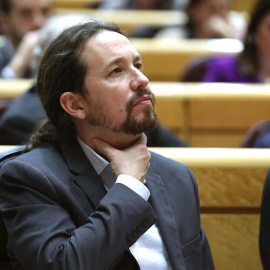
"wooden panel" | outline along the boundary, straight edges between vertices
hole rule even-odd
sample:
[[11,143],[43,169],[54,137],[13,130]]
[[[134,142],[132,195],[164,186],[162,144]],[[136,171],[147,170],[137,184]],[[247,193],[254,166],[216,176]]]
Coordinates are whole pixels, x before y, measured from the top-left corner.
[[[198,183],[201,203],[201,208],[216,208],[220,207],[227,208],[245,208],[250,207],[259,209],[261,204],[261,198],[264,181],[268,168],[216,168],[199,168],[191,167],[192,172],[193,172]],[[270,168],[270,160],[268,165]]]
[[156,111],[159,117],[159,121],[168,127],[168,128],[180,131],[183,129],[184,121],[183,116],[184,118],[184,111],[183,113],[184,108],[183,103],[181,100],[175,99],[164,99],[157,97],[156,100]]
[[232,100],[225,100],[219,99],[206,101],[198,100],[194,99],[190,101],[190,124],[191,128],[198,129],[210,129],[214,130],[216,129],[220,130],[225,129],[234,130],[232,129],[241,130],[245,130],[249,128],[261,120],[265,119],[270,117],[270,111],[269,100]]
[[[161,10],[111,10],[91,9],[87,9],[77,8],[75,12],[80,12],[84,14],[88,14],[90,16],[105,22],[113,22],[119,25],[128,37],[132,30],[136,27],[146,25],[148,26],[161,27],[173,25],[182,24],[186,22],[187,18],[186,14],[179,11]],[[70,12],[70,8],[54,8],[55,13],[65,13]]]
[[33,80],[31,79],[16,79],[12,80],[0,79],[0,98],[15,98],[22,94],[25,91],[32,86],[33,82]]
[[241,146],[243,139],[247,131],[248,130],[240,132],[242,131],[237,132],[233,131],[229,131],[227,132],[223,130],[219,132],[215,130],[202,131],[194,130],[190,130],[188,134],[188,141],[192,147],[234,147],[236,148]]
[[232,9],[240,12],[245,12],[250,13],[252,10],[254,6],[257,1],[255,0],[234,0],[230,2],[232,3]]
[[53,7],[56,8],[69,8],[67,9],[76,8],[74,9],[82,8],[86,8],[93,7],[97,4],[106,0],[53,0]]
[[150,148],[155,152],[183,163],[193,168],[235,168],[239,169],[242,168],[246,169],[255,168],[268,168],[270,165],[270,149],[266,149],[230,148],[193,148]]
[[261,270],[262,268],[260,260],[258,243],[259,231],[259,221],[260,217],[259,214],[250,215],[242,214],[228,214],[226,215],[202,214],[201,217],[202,224],[210,244],[211,249],[216,270],[244,270],[251,269]]

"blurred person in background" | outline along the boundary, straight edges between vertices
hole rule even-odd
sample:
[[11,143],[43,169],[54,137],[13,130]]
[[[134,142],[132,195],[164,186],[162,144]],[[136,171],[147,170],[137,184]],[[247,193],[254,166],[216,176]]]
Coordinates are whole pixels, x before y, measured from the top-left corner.
[[173,38],[177,39],[182,38],[196,38],[201,39],[224,38],[242,38],[244,34],[246,26],[246,21],[243,15],[239,13],[231,11],[231,0],[189,0],[186,6],[186,13],[188,16],[187,22],[183,25],[179,25],[168,27],[158,32],[155,37],[158,38]]
[[268,82],[270,77],[270,0],[259,0],[256,4],[252,12],[246,35],[244,39],[244,47],[242,52],[237,55],[221,55],[210,58],[207,64],[205,73],[202,80],[204,82],[214,82],[245,83],[261,83]]
[[108,1],[104,1],[99,4],[98,8],[105,9],[131,9],[158,10],[162,9],[161,10],[165,9],[166,10],[184,8],[187,0],[137,0],[112,0]]
[[[24,93],[13,101],[9,107],[1,117],[0,124],[0,144],[18,145],[23,143],[23,141],[27,140],[35,126],[37,124],[46,117],[46,115],[39,99],[36,87],[36,82],[34,85]],[[45,50],[53,39],[57,37],[61,32],[67,28],[84,21],[84,18],[89,18],[88,15],[71,13],[67,14],[56,15],[49,18],[45,24],[40,30],[38,42],[33,50],[31,57],[29,66],[31,71],[31,77],[36,78],[36,73],[39,62]]]
[[29,66],[32,58],[32,52],[38,40],[38,31],[45,23],[50,13],[52,4],[50,0],[0,0],[1,9],[0,20],[1,29],[5,36],[4,42],[0,49],[0,77],[9,79],[18,78],[29,78],[30,76]]
[[[133,10],[182,10],[185,8],[186,2],[188,0],[132,0],[112,0],[108,1],[102,1],[98,7],[100,9],[112,9]],[[145,26],[137,28],[131,33],[131,37],[151,38],[152,37],[159,31],[163,28],[159,27],[152,27]]]

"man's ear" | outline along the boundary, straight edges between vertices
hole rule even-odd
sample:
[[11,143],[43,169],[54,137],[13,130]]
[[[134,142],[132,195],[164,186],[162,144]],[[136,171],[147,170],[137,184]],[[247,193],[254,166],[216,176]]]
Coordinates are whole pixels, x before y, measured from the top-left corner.
[[61,107],[70,115],[75,118],[80,119],[84,119],[86,115],[83,106],[83,98],[81,95],[71,92],[66,92],[61,95],[60,100]]

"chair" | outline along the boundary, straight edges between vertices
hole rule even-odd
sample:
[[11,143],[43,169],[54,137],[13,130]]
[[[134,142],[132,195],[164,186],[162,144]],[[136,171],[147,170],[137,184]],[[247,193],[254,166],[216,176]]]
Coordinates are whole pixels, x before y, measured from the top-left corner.
[[[7,242],[7,232],[5,224],[2,215],[0,215],[0,268],[1,270],[5,270],[12,269],[11,265],[9,261],[6,248]],[[0,154],[0,170],[3,165],[3,164],[19,155],[26,149],[26,145],[20,145],[22,146],[17,146],[10,149],[1,153]]]
[[249,148],[255,147],[254,146],[254,145],[257,139],[262,135],[268,132],[270,132],[270,119],[266,119],[261,121],[251,128],[246,134],[244,138],[242,143],[242,147]]

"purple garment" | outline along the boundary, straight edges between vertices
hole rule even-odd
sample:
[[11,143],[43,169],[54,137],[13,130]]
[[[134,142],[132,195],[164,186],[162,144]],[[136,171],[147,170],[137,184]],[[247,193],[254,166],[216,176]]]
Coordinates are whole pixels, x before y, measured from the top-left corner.
[[211,58],[207,64],[207,68],[203,78],[202,81],[205,82],[217,82],[238,83],[258,83],[263,82],[256,76],[249,76],[241,74],[237,63],[237,57],[234,55],[218,55],[220,56],[215,56]]

